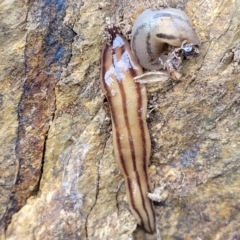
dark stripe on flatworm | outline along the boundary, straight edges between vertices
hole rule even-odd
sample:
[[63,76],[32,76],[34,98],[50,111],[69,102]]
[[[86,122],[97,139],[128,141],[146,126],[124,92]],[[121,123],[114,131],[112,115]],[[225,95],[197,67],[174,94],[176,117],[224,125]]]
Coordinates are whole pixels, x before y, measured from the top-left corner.
[[173,35],[170,35],[162,33],[158,33],[157,35],[156,33],[156,37],[163,39],[165,39],[172,40],[177,38]]

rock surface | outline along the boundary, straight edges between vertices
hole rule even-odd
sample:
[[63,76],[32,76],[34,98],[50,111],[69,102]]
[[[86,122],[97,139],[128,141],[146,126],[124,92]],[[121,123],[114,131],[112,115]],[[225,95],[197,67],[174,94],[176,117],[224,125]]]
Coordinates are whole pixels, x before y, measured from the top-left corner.
[[141,11],[150,7],[156,7],[161,1],[111,1],[107,2],[66,0],[6,1],[0,3],[1,20],[0,91],[0,139],[1,143],[0,164],[0,239],[161,239],[165,240],[176,239],[228,239],[234,231],[240,231],[240,130],[240,85],[239,81],[240,69],[240,1],[170,1],[170,6],[184,9],[192,21],[202,41],[201,51],[197,58],[184,62],[182,68],[183,76],[179,82],[169,81],[165,83],[147,84],[150,112],[148,121],[152,143],[151,163],[149,173],[153,187],[160,190],[161,203],[155,205],[158,228],[156,236],[147,235],[138,227],[128,207],[123,179],[114,161],[109,110],[99,83],[102,34],[107,21],[114,22],[122,28],[124,34],[128,36],[132,23]]

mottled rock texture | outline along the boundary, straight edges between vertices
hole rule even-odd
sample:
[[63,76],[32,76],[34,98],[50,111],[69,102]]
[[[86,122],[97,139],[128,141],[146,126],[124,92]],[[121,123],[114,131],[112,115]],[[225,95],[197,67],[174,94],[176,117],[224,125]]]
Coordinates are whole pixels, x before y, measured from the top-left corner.
[[151,181],[154,188],[161,188],[162,202],[155,205],[158,233],[154,236],[146,235],[140,228],[136,228],[136,222],[128,207],[123,179],[114,161],[109,110],[99,83],[102,34],[107,21],[111,20],[121,27],[125,36],[130,36],[131,25],[140,12],[147,8],[161,5],[161,1],[112,1],[108,2],[67,0],[12,1],[2,0],[0,4],[1,23],[0,36],[0,67],[1,71],[0,84],[0,239],[158,239],[168,240],[179,239],[226,240],[235,231],[240,231],[240,65],[240,0],[224,1],[169,1],[170,7],[180,7],[187,12],[202,40],[201,52],[197,58],[184,62],[182,69],[183,74],[181,81],[151,84],[147,85],[150,112],[148,121],[152,143],[151,163],[149,170]]

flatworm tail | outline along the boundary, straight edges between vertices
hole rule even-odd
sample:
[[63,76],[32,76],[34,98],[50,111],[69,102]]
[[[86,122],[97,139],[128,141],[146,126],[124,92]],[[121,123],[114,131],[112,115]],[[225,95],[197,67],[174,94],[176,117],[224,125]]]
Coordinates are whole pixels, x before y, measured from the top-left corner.
[[115,156],[118,165],[124,177],[127,191],[128,200],[131,210],[139,225],[143,227],[148,233],[154,233],[156,230],[155,214],[151,200],[147,197],[147,193],[151,192],[148,173],[148,165],[150,156],[151,146],[150,138],[146,120],[147,102],[147,98],[145,86],[134,81],[133,77],[142,74],[142,69],[131,52],[129,43],[122,37],[114,26],[109,26],[108,31],[112,37],[111,45],[105,45],[103,49],[102,56],[101,84],[110,106],[112,122],[113,142]]

